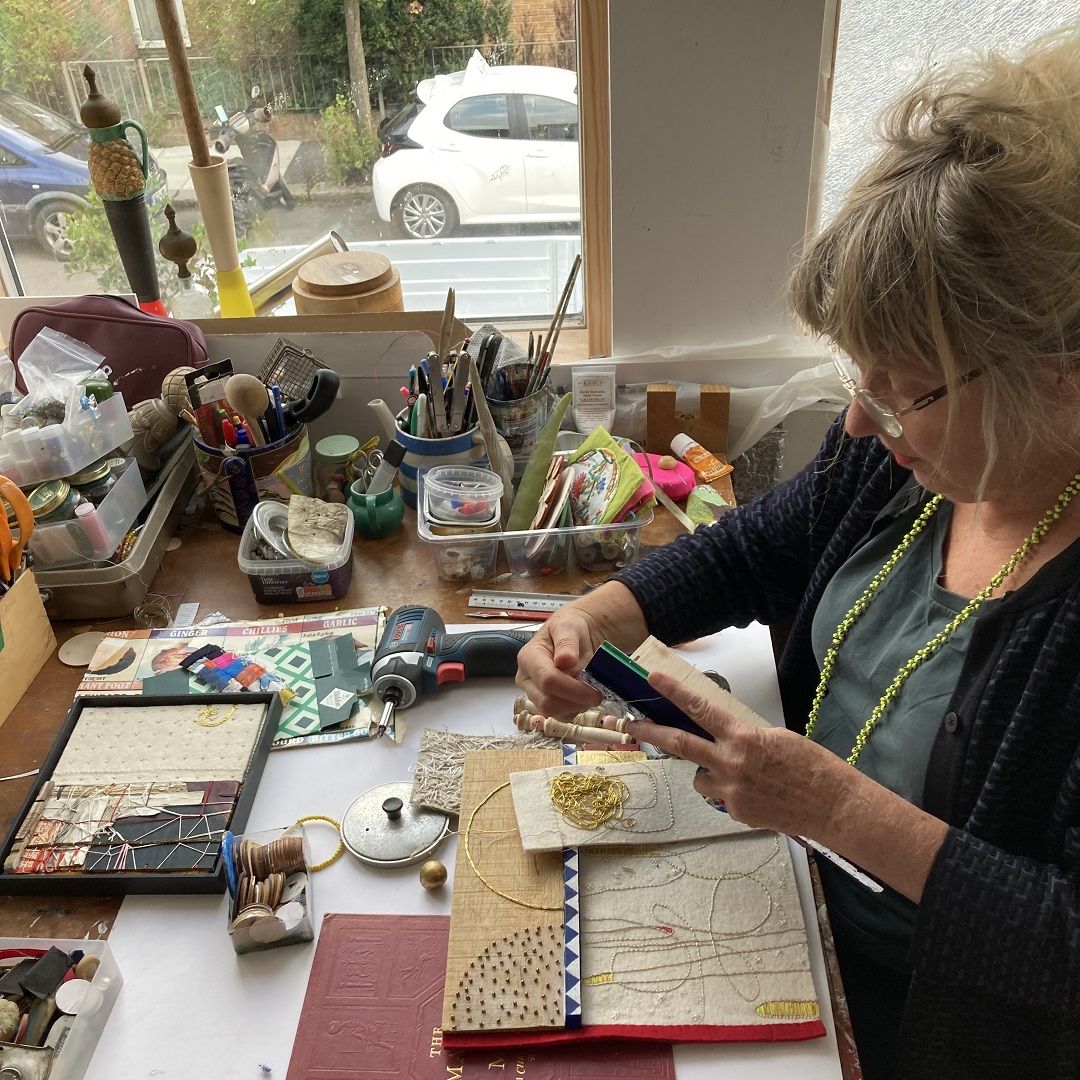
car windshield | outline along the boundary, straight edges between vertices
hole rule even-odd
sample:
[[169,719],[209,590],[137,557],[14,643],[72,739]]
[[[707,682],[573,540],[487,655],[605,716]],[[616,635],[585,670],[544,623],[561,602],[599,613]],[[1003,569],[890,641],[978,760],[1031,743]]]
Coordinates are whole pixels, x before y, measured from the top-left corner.
[[79,137],[83,133],[81,129],[65,118],[29,100],[6,94],[0,94],[0,122],[39,141],[51,151],[56,151]]

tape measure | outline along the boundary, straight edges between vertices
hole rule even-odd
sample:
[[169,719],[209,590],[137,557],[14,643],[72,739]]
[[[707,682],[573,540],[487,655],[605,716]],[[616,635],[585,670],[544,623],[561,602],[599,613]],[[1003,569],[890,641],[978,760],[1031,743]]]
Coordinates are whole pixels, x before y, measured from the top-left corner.
[[534,593],[493,590],[474,592],[469,599],[468,606],[489,609],[551,612],[580,597],[570,594]]

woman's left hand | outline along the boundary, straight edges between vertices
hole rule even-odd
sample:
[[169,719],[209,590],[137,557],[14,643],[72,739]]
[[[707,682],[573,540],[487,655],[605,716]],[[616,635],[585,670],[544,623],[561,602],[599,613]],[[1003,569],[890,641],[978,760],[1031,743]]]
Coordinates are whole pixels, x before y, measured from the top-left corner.
[[836,824],[851,810],[847,800],[856,793],[861,774],[828,750],[785,728],[753,726],[714,706],[671,675],[652,673],[648,683],[716,738],[713,742],[673,727],[638,720],[628,724],[626,733],[700,766],[693,785],[701,795],[723,801],[730,816],[747,825],[779,831],[793,836],[806,835],[827,845]]

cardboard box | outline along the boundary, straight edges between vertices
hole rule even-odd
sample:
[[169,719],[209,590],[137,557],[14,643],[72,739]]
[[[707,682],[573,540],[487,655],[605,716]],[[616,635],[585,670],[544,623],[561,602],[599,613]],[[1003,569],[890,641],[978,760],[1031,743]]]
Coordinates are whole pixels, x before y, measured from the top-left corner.
[[0,698],[0,725],[8,717],[56,647],[55,637],[41,600],[34,572],[27,570],[20,575],[11,589],[0,598],[0,685],[5,689]]
[[[349,434],[364,442],[383,433],[373,411],[366,404],[374,398],[383,398],[395,414],[405,405],[398,389],[407,383],[409,369],[437,346],[443,311],[389,312],[336,316],[275,316],[254,318],[195,320],[205,335],[211,363],[230,358],[236,371],[257,374],[279,337],[285,337],[301,348],[309,348],[323,363],[337,370],[342,380],[337,402],[329,412],[309,425],[312,447],[326,435]],[[465,324],[455,319],[451,340],[455,349],[472,332]]]

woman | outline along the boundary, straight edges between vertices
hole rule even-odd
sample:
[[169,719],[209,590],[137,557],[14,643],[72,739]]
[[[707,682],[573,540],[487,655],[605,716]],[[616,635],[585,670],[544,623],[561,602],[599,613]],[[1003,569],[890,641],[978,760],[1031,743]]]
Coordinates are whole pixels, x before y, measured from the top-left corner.
[[928,75],[886,115],[883,153],[853,186],[841,213],[803,253],[791,279],[792,306],[805,322],[854,359],[853,402],[800,476],[644,560],[552,617],[520,655],[518,683],[543,711],[563,717],[597,702],[576,675],[603,639],[630,650],[650,632],[670,644],[753,621],[792,624],[778,670],[788,729],[750,730],[663,675],[649,681],[714,735],[714,742],[643,722],[630,725],[633,735],[701,766],[694,786],[749,824],[812,837],[866,869],[887,886],[880,897],[819,860],[861,1057],[868,1077],[1074,1077],[1080,1066],[1080,497],[1080,267],[1080,36],[1040,42],[1015,62],[992,56],[970,66]]

